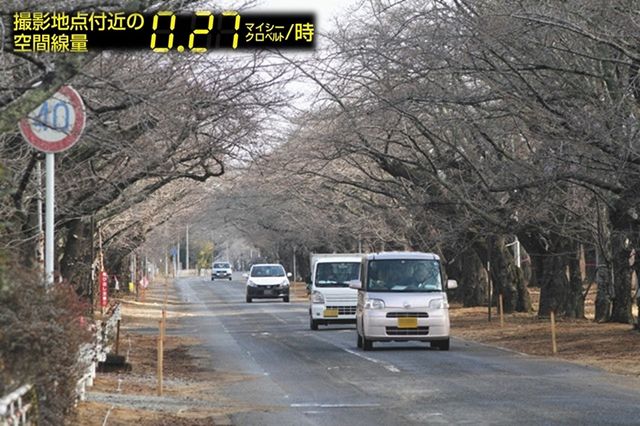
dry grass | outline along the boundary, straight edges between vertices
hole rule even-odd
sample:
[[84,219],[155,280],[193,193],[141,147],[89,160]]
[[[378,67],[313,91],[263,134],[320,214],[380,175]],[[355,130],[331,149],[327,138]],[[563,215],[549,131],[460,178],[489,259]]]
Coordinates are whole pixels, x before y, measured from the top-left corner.
[[[501,328],[497,310],[492,310],[492,322],[488,322],[487,307],[463,308],[454,304],[450,311],[453,336],[506,348],[531,355],[555,357],[586,365],[594,366],[619,374],[640,376],[640,365],[637,361],[637,354],[640,350],[640,333],[627,324],[607,323],[597,323],[592,320],[595,294],[593,289],[588,295],[585,307],[587,319],[575,320],[558,319],[556,323],[557,327],[557,354],[553,356],[551,340],[551,325],[549,320],[538,319],[535,313],[518,313],[505,315],[504,326]],[[538,290],[533,289],[532,298],[536,309],[539,296]]]

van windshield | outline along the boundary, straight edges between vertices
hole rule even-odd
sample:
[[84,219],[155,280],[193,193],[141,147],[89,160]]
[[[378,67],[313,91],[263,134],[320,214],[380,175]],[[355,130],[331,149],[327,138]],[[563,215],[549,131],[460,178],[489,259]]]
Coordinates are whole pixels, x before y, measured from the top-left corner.
[[360,262],[328,262],[326,263],[317,263],[316,268],[315,283],[316,287],[349,287],[348,281],[359,279]]
[[440,264],[438,260],[423,260],[391,259],[389,260],[373,260],[368,262],[368,278],[366,284],[366,289],[370,291],[385,292],[438,292],[442,291],[442,281],[441,277]]

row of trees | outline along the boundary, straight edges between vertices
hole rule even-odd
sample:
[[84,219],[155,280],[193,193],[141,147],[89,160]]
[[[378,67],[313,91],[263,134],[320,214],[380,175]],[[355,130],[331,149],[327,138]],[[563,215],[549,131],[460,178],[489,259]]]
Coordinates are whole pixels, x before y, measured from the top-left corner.
[[[504,294],[506,311],[531,309],[526,284],[531,281],[541,287],[540,317],[553,310],[567,317],[584,317],[585,280],[580,259],[586,248],[589,263],[597,263],[597,320],[632,323],[632,273],[639,269],[634,254],[640,242],[640,141],[638,117],[640,102],[640,27],[637,3],[631,0],[546,2],[521,0],[441,1],[371,1],[329,37],[329,47],[310,60],[291,59],[291,65],[320,89],[308,113],[298,119],[285,144],[264,161],[257,161],[224,201],[218,200],[233,221],[281,259],[288,259],[294,244],[303,251],[405,248],[436,251],[442,255],[449,273],[463,282],[461,296],[467,305],[486,303],[487,262],[496,293]],[[516,238],[523,244],[523,269],[516,268],[511,250],[505,246]]]
[[[11,30],[14,10],[46,11],[102,10],[115,11],[153,7],[179,12],[198,8],[201,2],[193,0],[145,1],[54,1],[5,1],[0,8],[2,23],[0,59],[0,209],[2,220],[0,231],[0,330],[0,395],[24,383],[35,383],[41,424],[61,424],[75,392],[77,348],[88,336],[82,317],[89,314],[94,300],[99,253],[103,251],[107,272],[127,276],[131,258],[150,232],[199,201],[204,193],[197,185],[224,174],[229,160],[254,149],[269,114],[287,105],[287,96],[282,87],[280,66],[260,51],[240,56],[157,54],[149,52],[91,52],[87,54],[25,54],[12,51]],[[39,269],[38,199],[44,193],[39,164],[44,157],[27,145],[18,131],[17,122],[65,84],[71,84],[81,94],[86,108],[87,125],[78,145],[56,156],[55,276],[65,283],[45,292],[39,274],[18,271]],[[180,231],[169,228],[169,238]]]
[[[260,249],[261,255],[289,263],[294,255],[303,276],[309,251],[360,251],[407,249],[435,251],[443,257],[449,275],[462,282],[460,296],[467,306],[487,303],[486,283],[490,275],[496,293],[504,294],[506,311],[529,311],[528,282],[541,286],[540,316],[553,311],[568,317],[583,317],[585,288],[579,260],[585,248],[597,258],[597,320],[632,322],[632,272],[640,267],[635,258],[640,236],[640,144],[638,117],[640,102],[640,24],[635,0],[542,2],[531,0],[372,0],[361,3],[323,43],[315,56],[281,56],[259,52],[243,55],[160,55],[142,52],[75,55],[23,54],[0,50],[0,155],[3,171],[0,204],[3,220],[0,237],[6,264],[1,281],[5,324],[11,324],[31,307],[24,298],[18,308],[10,308],[19,280],[7,279],[7,270],[36,267],[40,155],[22,141],[15,123],[64,84],[71,84],[83,95],[89,119],[81,143],[56,158],[56,198],[57,272],[79,295],[90,297],[94,283],[90,276],[101,248],[111,273],[125,273],[130,255],[155,231],[154,241],[174,242],[183,230],[170,221],[181,214],[205,207],[210,226],[235,232]],[[148,1],[81,2],[6,1],[0,12],[6,27],[11,27],[11,11],[92,8],[111,10],[152,6]],[[27,340],[21,347],[1,345],[0,374],[17,382],[39,378],[39,369],[16,372],[5,369],[31,345]],[[294,115],[286,83],[303,78],[319,90],[303,113]],[[76,318],[77,312],[64,296],[50,298],[60,309],[41,317]],[[508,245],[517,237],[526,250],[523,270],[516,267]],[[175,11],[198,7],[196,0],[163,1],[161,7]],[[56,391],[55,382],[37,382],[42,401]],[[55,424],[62,409],[53,407],[47,418]],[[10,32],[4,32],[4,46],[10,46]],[[33,297],[34,301],[49,297],[46,292]]]

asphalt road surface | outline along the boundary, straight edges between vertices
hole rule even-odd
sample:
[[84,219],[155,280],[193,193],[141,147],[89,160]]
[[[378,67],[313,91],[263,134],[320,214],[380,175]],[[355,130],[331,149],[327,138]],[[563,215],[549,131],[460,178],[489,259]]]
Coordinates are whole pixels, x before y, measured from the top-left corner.
[[429,424],[640,424],[640,381],[569,363],[532,357],[453,338],[450,351],[431,350],[426,343],[378,343],[370,353],[357,349],[355,327],[350,325],[322,326],[316,332],[309,330],[307,302],[284,303],[278,300],[257,300],[250,304],[245,302],[244,282],[237,273],[234,280],[207,280],[203,278],[182,278],[177,281],[180,298],[191,303],[192,316],[182,320],[180,327],[184,334],[197,336],[211,355],[212,368],[250,375],[252,379],[228,385],[223,394],[231,400],[249,404],[256,409],[232,415],[232,423],[240,425],[396,425]]

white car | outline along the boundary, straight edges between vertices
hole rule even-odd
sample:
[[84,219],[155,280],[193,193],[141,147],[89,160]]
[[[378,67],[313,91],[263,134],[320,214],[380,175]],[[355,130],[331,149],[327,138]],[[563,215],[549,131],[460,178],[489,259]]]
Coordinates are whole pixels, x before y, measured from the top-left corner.
[[286,273],[284,267],[279,264],[256,264],[251,267],[249,274],[242,274],[247,278],[246,289],[246,302],[251,303],[254,298],[282,298],[284,302],[289,302],[290,288],[289,278],[292,274]]
[[417,341],[430,342],[430,346],[443,350],[450,350],[450,337],[449,308],[446,291],[457,287],[456,281],[450,279],[445,287],[439,258],[436,254],[416,252],[388,252],[364,255],[360,280],[352,281],[349,286],[358,290],[358,300],[356,314],[357,346],[366,350],[371,350],[374,342],[397,341]]
[[211,281],[215,280],[215,278],[227,278],[228,280],[232,280],[232,270],[231,266],[229,262],[214,262],[212,266]]
[[312,272],[311,276],[309,313],[311,330],[317,330],[319,325],[324,325],[346,323],[355,323],[356,319],[357,291],[349,287],[349,282],[359,278],[362,255],[354,254],[312,254]]

